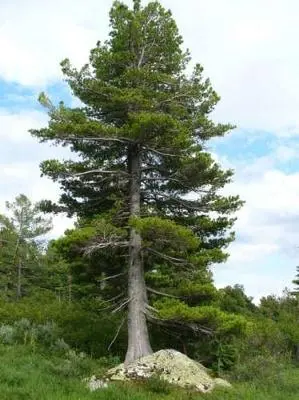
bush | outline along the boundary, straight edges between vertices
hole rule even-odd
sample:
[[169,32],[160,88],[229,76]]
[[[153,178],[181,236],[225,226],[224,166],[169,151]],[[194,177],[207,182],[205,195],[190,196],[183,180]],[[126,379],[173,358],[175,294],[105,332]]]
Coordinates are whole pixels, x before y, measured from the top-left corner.
[[15,330],[13,326],[2,324],[0,327],[0,343],[9,345],[14,344],[14,340]]
[[69,347],[64,340],[58,337],[59,332],[56,325],[52,322],[53,323],[48,322],[44,324],[37,324],[33,323],[27,319],[23,318],[10,325],[6,324],[0,325],[0,343],[10,345],[16,344],[29,345],[36,345],[36,344],[44,346],[53,350],[65,351],[69,349]]
[[107,369],[112,368],[120,364],[121,362],[121,361],[120,357],[116,356],[109,356],[105,357],[101,357],[97,359],[97,361],[102,368]]
[[81,377],[86,376],[90,374],[94,365],[92,361],[87,355],[82,352],[78,353],[72,350],[66,352],[63,360],[59,359],[49,362],[49,368],[53,374],[60,376],[71,378],[72,377]]
[[146,390],[153,393],[161,395],[166,395],[170,394],[173,389],[173,386],[166,381],[162,379],[158,376],[153,376],[143,381],[145,382],[143,384],[143,385]]
[[[35,325],[39,325],[37,342],[44,341],[46,345],[50,345],[56,347],[65,347],[62,343],[58,343],[57,340],[63,338],[67,344],[71,347],[96,357],[102,357],[119,355],[122,359],[125,353],[127,340],[125,328],[118,334],[118,339],[113,345],[109,353],[108,348],[120,324],[120,315],[102,314],[94,312],[94,305],[90,303],[81,304],[74,302],[70,304],[65,302],[60,302],[51,293],[47,296],[43,294],[43,298],[36,296],[27,297],[16,303],[4,301],[0,299],[0,326],[6,325],[13,326],[15,322],[25,319]],[[3,340],[11,341],[9,330],[11,328],[6,327],[0,336],[0,342],[4,343]],[[24,333],[19,332],[21,337],[16,341],[23,344]],[[27,341],[33,338],[33,332],[31,332],[31,337],[27,337]],[[54,333],[54,337],[50,336]]]
[[285,372],[291,365],[289,357],[285,356],[281,356],[281,357],[270,355],[261,354],[247,359],[235,365],[231,373],[232,378],[237,381],[244,382],[252,382],[271,383],[275,379],[277,383],[281,379],[282,379]]
[[236,361],[231,370],[232,378],[238,381],[251,381],[266,382],[270,383],[274,378],[279,379],[284,370],[290,367],[292,358],[286,335],[280,330],[278,324],[271,320],[264,318],[256,319],[244,340],[236,340],[234,345],[237,350],[238,354]]

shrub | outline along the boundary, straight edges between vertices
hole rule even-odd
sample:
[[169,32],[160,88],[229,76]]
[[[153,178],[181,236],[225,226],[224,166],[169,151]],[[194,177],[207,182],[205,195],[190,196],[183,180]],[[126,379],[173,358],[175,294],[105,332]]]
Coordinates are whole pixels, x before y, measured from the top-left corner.
[[82,352],[78,353],[73,350],[68,350],[64,356],[64,359],[58,359],[54,361],[49,362],[49,367],[51,372],[59,376],[67,377],[71,378],[72,377],[82,377],[91,374],[92,369],[94,365],[92,361],[86,354]]
[[2,324],[0,327],[0,343],[10,345],[14,343],[14,336],[15,330],[13,326]]
[[158,376],[153,376],[145,380],[144,379],[143,385],[146,390],[153,393],[161,395],[166,395],[170,394],[173,389],[173,386],[166,381],[162,379],[157,375]]
[[[4,301],[0,299],[0,325],[6,325],[13,326],[15,322],[25,319],[35,325],[39,325],[38,337],[37,341],[40,342],[43,340],[45,345],[53,345],[57,339],[63,338],[68,345],[79,350],[96,357],[102,357],[110,355],[119,355],[122,359],[126,350],[126,335],[125,328],[118,334],[118,339],[113,345],[109,353],[108,350],[109,345],[119,326],[120,320],[119,315],[103,314],[94,312],[94,305],[87,302],[83,305],[79,303],[74,302],[70,304],[65,302],[60,302],[54,296],[50,295],[40,298],[37,295],[25,298],[16,303]],[[7,340],[9,340],[8,328],[5,327]],[[20,337],[17,341],[23,343]],[[24,339],[24,334],[20,334]]]
[[286,356],[281,356],[281,357],[270,355],[261,354],[253,357],[248,358],[240,363],[236,364],[233,369],[231,375],[236,381],[248,382],[257,382],[266,383],[273,380],[275,378],[276,382],[283,377],[285,370],[290,367],[290,359]]
[[57,349],[62,349],[66,350],[70,347],[64,342],[65,341],[57,336],[59,332],[56,325],[52,322],[47,322],[44,324],[37,324],[33,323],[26,318],[22,318],[11,325],[5,324],[0,325],[0,344],[12,344],[35,345],[37,344],[45,346],[48,348]]

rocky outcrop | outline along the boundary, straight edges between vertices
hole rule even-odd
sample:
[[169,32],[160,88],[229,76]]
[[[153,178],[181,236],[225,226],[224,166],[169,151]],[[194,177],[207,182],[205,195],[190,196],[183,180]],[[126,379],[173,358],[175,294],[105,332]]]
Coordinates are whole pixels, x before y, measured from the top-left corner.
[[[154,377],[158,377],[170,383],[181,387],[187,389],[195,390],[204,393],[211,391],[217,386],[232,387],[228,382],[219,378],[215,379],[209,375],[208,370],[201,364],[189,358],[185,355],[175,350],[162,350],[151,355],[142,358],[133,362],[128,365],[121,364],[114,368],[109,370],[101,380],[101,382],[114,381],[142,380]],[[93,378],[93,387],[96,386]]]

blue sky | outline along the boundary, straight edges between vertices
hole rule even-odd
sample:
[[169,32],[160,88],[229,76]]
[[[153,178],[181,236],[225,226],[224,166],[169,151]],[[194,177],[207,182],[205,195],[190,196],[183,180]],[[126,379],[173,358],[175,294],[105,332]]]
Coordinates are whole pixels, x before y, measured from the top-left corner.
[[[162,0],[162,4],[172,9],[182,34],[195,62],[201,62],[222,100],[212,116],[217,121],[234,123],[237,127],[228,137],[210,142],[209,148],[221,164],[236,171],[234,181],[225,189],[225,193],[239,194],[247,203],[239,213],[236,225],[237,240],[230,247],[231,256],[228,262],[215,268],[215,280],[218,286],[236,283],[244,284],[247,293],[257,298],[270,293],[279,294],[286,286],[290,286],[299,257],[299,58],[297,39],[299,35],[299,5],[297,0],[214,0]],[[38,144],[28,133],[28,129],[46,125],[47,116],[37,103],[38,92],[46,91],[54,101],[63,100],[71,104],[75,104],[62,80],[59,64],[62,59],[68,56],[78,68],[87,61],[89,51],[99,39],[104,40],[108,32],[108,12],[111,5],[111,0],[55,0],[46,3],[35,0],[2,0],[0,4],[0,46],[3,56],[0,63],[0,211],[4,211],[4,202],[23,192],[34,200],[44,198],[57,199],[58,189],[52,182],[40,177],[38,165],[43,159],[66,156],[65,150]],[[56,219],[52,236],[60,235],[71,222],[59,215]]]

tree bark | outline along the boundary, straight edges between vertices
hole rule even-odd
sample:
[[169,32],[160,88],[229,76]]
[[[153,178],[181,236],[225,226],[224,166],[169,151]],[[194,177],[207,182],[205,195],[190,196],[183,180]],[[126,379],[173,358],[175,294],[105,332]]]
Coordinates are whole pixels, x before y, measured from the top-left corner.
[[[128,347],[125,362],[127,364],[135,360],[152,353],[146,319],[146,306],[148,302],[147,297],[142,258],[141,237],[139,233],[133,228],[131,228],[130,236],[129,257],[128,284],[128,295],[129,299],[128,312]],[[140,214],[140,196],[141,174],[141,167],[140,154],[138,144],[130,147],[129,151],[128,164],[130,176],[130,213],[131,217],[138,217]]]
[[186,344],[184,340],[181,340],[183,353],[184,354],[187,356],[188,356],[188,353]]
[[68,276],[68,301],[70,305],[72,301],[72,276],[70,273]]
[[21,298],[22,294],[22,281],[21,283],[22,275],[22,264],[20,260],[19,261],[17,268],[17,299],[19,300]]

